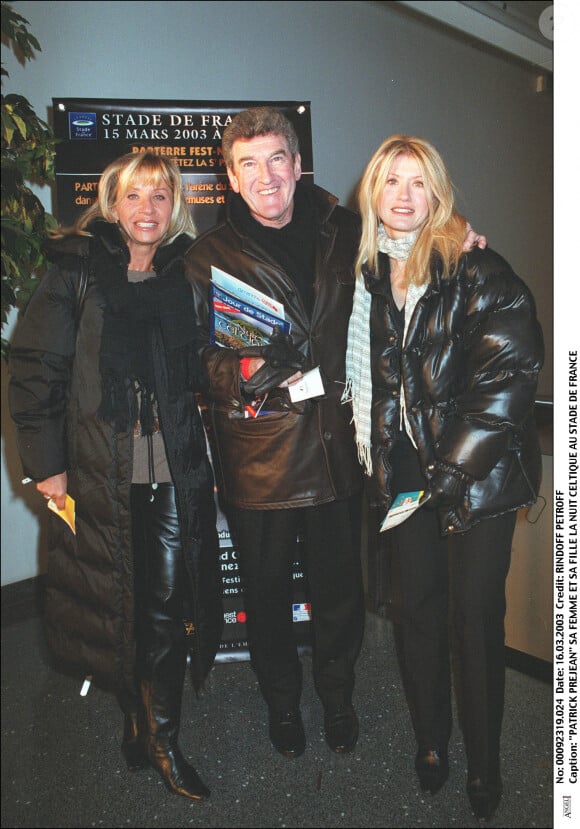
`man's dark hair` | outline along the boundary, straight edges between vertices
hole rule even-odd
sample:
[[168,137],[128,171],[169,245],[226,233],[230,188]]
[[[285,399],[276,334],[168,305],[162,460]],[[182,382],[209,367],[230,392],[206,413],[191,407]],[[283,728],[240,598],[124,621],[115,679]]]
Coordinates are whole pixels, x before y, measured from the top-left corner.
[[224,132],[222,140],[222,151],[226,165],[229,169],[233,169],[233,155],[232,150],[234,142],[241,139],[247,140],[259,136],[274,134],[283,136],[287,141],[291,153],[293,158],[299,151],[299,140],[293,125],[283,113],[271,107],[256,107],[241,111],[236,115]]

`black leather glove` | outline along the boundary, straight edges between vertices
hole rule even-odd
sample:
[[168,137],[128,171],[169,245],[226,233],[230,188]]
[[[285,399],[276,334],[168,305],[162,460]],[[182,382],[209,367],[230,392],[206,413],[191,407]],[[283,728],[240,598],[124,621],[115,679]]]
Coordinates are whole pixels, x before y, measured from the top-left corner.
[[460,504],[465,496],[468,480],[467,476],[462,473],[458,470],[451,471],[447,469],[438,468],[430,482],[428,489],[429,497],[424,506],[429,509],[433,509],[457,506]]
[[273,331],[268,344],[260,346],[250,346],[238,350],[238,355],[242,358],[249,358],[262,357],[273,369],[292,368],[294,371],[303,369],[306,357],[294,345],[290,334],[283,334],[278,326],[274,326]]
[[250,346],[238,350],[238,357],[243,358],[253,358],[260,357],[265,360],[264,365],[242,384],[243,393],[251,399],[259,398],[278,386],[296,372],[303,369],[306,361],[305,357],[294,345],[290,335],[281,333],[278,327],[275,327],[269,343],[262,346]]

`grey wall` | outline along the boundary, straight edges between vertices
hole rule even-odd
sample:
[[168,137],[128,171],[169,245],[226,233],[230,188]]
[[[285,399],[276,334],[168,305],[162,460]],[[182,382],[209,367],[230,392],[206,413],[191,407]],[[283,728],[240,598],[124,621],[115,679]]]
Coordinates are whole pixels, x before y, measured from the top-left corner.
[[[397,3],[347,2],[11,2],[13,9],[26,18],[43,51],[22,67],[4,47],[2,61],[10,77],[3,82],[3,92],[24,94],[40,116],[50,121],[52,97],[224,100],[311,100],[315,180],[352,207],[356,185],[367,160],[385,136],[398,132],[416,133],[432,140],[445,158],[458,191],[459,208],[528,283],[536,296],[547,343],[547,359],[539,390],[546,397],[552,394],[552,170],[553,148],[552,96],[534,92],[537,69],[464,41],[459,35],[421,20]],[[2,585],[29,578],[43,571],[46,525],[45,506],[30,488],[22,488],[11,420],[3,415],[2,482]],[[48,209],[55,213],[49,190],[41,194]]]

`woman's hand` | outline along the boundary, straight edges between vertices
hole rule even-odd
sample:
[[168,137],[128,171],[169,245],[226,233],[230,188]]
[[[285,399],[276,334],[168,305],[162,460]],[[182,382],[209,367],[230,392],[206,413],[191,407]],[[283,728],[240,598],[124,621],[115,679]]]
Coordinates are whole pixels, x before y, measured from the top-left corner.
[[432,479],[429,484],[428,491],[430,496],[426,503],[426,507],[430,509],[453,507],[459,505],[465,496],[466,485],[464,480],[446,471],[438,470]]
[[63,472],[36,483],[36,487],[46,500],[53,500],[58,509],[63,510],[65,507],[65,502],[67,491],[67,473]]

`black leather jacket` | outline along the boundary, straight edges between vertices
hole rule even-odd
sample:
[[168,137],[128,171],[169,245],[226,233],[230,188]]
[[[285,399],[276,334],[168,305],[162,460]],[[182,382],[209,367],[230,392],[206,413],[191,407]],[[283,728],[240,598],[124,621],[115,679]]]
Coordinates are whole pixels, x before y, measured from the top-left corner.
[[400,426],[400,388],[403,383],[406,410],[424,475],[428,481],[440,467],[461,473],[467,483],[466,498],[455,508],[441,514],[444,532],[467,529],[483,518],[507,512],[533,502],[538,494],[542,463],[533,415],[538,373],[543,361],[543,340],[532,295],[505,260],[491,249],[476,249],[463,256],[457,273],[451,280],[442,280],[440,265],[433,264],[430,285],[416,305],[403,346],[397,329],[396,314],[390,290],[388,257],[380,255],[380,275],[365,273],[365,285],[372,294],[370,322],[373,386],[372,442],[375,502],[386,508],[391,503],[389,454]]
[[[354,285],[353,265],[359,238],[359,222],[355,214],[339,206],[335,197],[318,187],[308,187],[318,218],[313,312],[309,319],[296,285],[288,274],[255,241],[236,226],[229,210],[226,220],[197,239],[186,256],[186,275],[192,283],[199,322],[200,342],[210,380],[209,405],[214,443],[214,456],[222,494],[226,501],[240,508],[267,509],[311,506],[348,497],[362,488],[362,474],[356,455],[350,408],[339,403],[345,381],[346,338]],[[275,413],[254,419],[244,419],[244,401],[240,389],[239,359],[235,350],[210,345],[208,309],[210,270],[213,264],[283,303],[294,343],[306,356],[311,367],[319,366],[324,377],[326,394],[324,398],[292,405],[286,392],[267,405]]]

